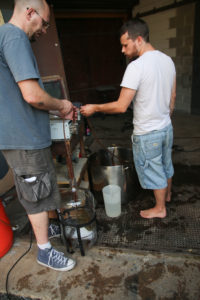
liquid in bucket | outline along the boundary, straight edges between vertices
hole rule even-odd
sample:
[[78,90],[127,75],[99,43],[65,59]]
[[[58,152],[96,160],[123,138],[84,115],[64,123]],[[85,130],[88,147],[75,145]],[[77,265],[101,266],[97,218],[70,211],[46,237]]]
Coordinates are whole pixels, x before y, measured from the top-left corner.
[[118,217],[121,213],[121,189],[119,186],[115,185],[107,185],[102,189],[104,201],[105,206],[105,210],[108,217]]

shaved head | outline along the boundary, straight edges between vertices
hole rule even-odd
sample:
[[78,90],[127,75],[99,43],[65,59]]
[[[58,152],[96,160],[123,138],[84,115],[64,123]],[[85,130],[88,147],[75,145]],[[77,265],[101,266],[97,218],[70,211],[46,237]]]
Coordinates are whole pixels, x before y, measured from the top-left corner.
[[49,26],[50,14],[50,9],[48,3],[44,0],[14,0],[15,5],[14,7],[13,14],[9,22],[16,26],[20,28],[26,33],[30,40],[38,38],[41,35],[46,33]]
[[41,9],[42,11],[45,7],[45,5],[47,5],[45,0],[15,0],[15,9],[17,9],[19,11],[27,7],[30,7],[40,11]]
[[10,23],[18,27],[24,31],[27,35],[30,40],[35,39],[36,39],[43,34],[46,34],[49,26],[50,16],[50,8],[46,0],[14,0],[14,7],[13,14],[9,22]]

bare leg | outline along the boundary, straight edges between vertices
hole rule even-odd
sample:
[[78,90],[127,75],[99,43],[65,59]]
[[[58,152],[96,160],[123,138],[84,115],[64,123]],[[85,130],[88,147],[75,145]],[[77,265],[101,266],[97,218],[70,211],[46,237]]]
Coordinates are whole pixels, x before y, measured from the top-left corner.
[[156,218],[154,217],[161,218],[165,218],[166,216],[166,210],[165,203],[166,199],[167,187],[163,189],[154,190],[154,194],[156,201],[156,206],[150,209],[140,211],[140,215],[144,218]]
[[168,184],[166,198],[166,202],[170,202],[171,200],[171,194],[172,182],[172,178],[169,178],[168,180]]
[[49,221],[48,216],[48,212],[40,212],[42,213],[28,215],[30,221],[32,225],[34,233],[36,238],[37,244],[43,244],[48,243],[48,223]]

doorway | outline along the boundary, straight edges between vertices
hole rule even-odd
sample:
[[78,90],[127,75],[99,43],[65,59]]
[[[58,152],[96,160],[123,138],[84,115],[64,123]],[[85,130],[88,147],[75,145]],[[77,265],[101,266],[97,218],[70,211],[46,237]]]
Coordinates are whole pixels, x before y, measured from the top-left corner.
[[122,17],[109,18],[104,16],[96,18],[79,18],[56,18],[56,22],[62,53],[64,65],[70,96],[70,100],[74,102],[81,102],[82,104],[91,103],[102,103],[114,100],[118,97],[120,89],[120,85],[126,66],[126,61],[121,52],[121,47],[119,39],[119,30],[124,21]]

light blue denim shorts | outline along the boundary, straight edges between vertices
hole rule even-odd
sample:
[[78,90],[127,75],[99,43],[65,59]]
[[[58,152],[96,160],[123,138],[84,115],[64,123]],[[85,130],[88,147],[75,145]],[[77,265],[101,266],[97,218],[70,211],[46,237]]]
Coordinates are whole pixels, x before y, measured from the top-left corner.
[[167,180],[173,176],[174,171],[171,154],[172,154],[173,136],[173,129],[171,124],[160,130],[151,132],[147,134],[141,135],[133,135],[133,153],[135,166],[141,186],[145,189],[161,189],[167,187]]

